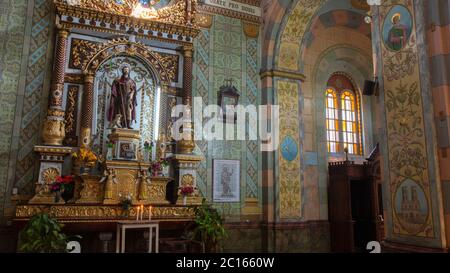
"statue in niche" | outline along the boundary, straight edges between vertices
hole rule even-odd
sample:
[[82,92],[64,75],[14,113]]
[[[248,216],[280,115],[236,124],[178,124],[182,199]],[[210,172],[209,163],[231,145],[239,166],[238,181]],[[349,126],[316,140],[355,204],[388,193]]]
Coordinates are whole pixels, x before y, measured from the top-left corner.
[[118,127],[117,121],[120,120],[120,127],[125,128],[132,129],[132,123],[136,121],[137,93],[136,88],[136,84],[130,77],[130,66],[123,66],[121,70],[123,75],[113,81],[111,93],[110,106],[108,112],[108,121],[117,124],[112,124],[113,126]]

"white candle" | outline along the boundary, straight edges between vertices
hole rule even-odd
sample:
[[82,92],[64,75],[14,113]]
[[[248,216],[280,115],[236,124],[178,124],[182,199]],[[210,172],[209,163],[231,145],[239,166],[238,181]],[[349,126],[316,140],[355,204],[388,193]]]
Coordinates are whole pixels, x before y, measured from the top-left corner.
[[153,220],[152,219],[152,206],[150,206],[149,209],[149,221]]
[[137,210],[136,217],[136,221],[140,220],[139,219],[140,208],[138,205]]
[[143,221],[144,209],[144,205],[141,205],[141,215],[140,220]]

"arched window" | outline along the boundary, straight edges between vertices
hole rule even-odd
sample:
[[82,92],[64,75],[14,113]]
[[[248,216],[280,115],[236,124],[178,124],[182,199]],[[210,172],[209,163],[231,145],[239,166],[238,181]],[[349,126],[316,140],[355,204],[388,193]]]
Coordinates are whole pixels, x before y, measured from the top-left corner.
[[336,154],[338,152],[339,144],[339,118],[337,104],[338,104],[337,97],[335,90],[331,88],[328,88],[326,96],[326,107],[327,129],[328,151]]
[[350,79],[341,74],[335,74],[330,78],[326,92],[326,119],[327,139],[328,153],[342,153],[347,147],[349,154],[360,155],[362,154],[362,145],[360,129],[360,109],[358,99],[353,85]]

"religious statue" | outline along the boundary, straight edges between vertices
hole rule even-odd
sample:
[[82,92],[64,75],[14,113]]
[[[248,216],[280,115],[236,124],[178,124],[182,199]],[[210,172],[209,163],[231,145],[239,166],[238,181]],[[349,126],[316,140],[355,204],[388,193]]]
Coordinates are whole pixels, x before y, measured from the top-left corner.
[[389,33],[388,40],[389,47],[393,50],[398,51],[402,49],[406,46],[408,37],[407,36],[407,27],[401,23],[401,13],[397,13],[393,15],[392,20],[393,25]]
[[147,170],[140,170],[139,174],[138,172],[138,177],[137,181],[139,184],[139,200],[146,200],[148,197],[148,193],[147,186],[149,183],[149,179],[147,174]]
[[104,199],[113,199],[113,183],[116,183],[115,177],[116,179],[115,171],[112,169],[106,169],[104,173],[104,177],[101,181],[101,182],[105,180],[106,180],[105,189]]
[[[130,77],[130,69],[127,65],[122,68],[122,76],[114,80],[112,87],[109,111],[108,112],[108,121],[113,123],[117,123],[120,121],[121,128],[125,128],[132,129],[132,124],[136,119],[137,95],[136,88],[136,84]],[[112,124],[112,126],[118,126],[118,124]]]
[[233,174],[233,170],[229,171],[228,167],[225,166],[223,169],[221,176],[222,192],[222,196],[233,196],[231,188],[231,178]]

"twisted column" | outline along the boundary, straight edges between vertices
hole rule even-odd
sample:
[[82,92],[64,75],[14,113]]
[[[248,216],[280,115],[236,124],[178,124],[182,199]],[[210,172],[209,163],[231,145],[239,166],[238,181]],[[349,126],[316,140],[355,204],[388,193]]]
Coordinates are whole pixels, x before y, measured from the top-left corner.
[[81,145],[85,147],[89,146],[91,139],[92,126],[93,116],[94,92],[94,74],[89,73],[84,76],[83,104],[82,108],[81,127]]
[[47,117],[44,123],[43,134],[43,141],[45,145],[56,146],[62,146],[65,135],[65,112],[62,107],[63,99],[64,87],[65,67],[66,61],[69,30],[62,28],[57,31],[57,34],[55,64],[53,71],[53,78],[51,88],[48,112],[47,113]]
[[184,60],[183,75],[183,103],[186,105],[192,106],[192,84],[193,76],[192,72],[193,68],[193,47],[191,46],[185,46],[183,49]]
[[193,127],[192,117],[193,119],[191,108],[192,110],[192,81],[193,77],[192,73],[193,65],[193,48],[190,44],[189,46],[183,46],[184,63],[183,70],[183,96],[182,100],[184,105],[187,106],[187,110],[184,114],[183,135],[183,139],[178,142],[178,152],[182,154],[191,154],[195,148]]

